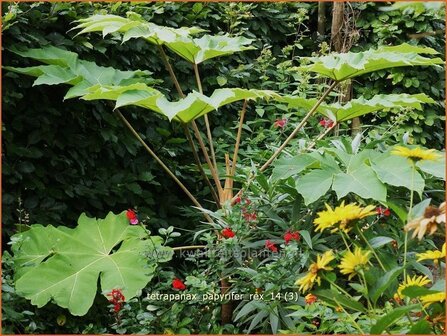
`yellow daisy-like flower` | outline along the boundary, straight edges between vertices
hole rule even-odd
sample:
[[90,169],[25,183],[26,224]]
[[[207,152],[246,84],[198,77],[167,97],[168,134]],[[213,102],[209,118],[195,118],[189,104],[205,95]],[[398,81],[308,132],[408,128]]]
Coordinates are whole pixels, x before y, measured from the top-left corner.
[[428,206],[424,211],[424,215],[413,220],[404,226],[404,230],[407,231],[413,230],[412,238],[418,237],[419,240],[421,240],[427,231],[431,235],[437,231],[438,224],[446,222],[446,202],[443,202],[438,208],[433,206]]
[[345,275],[349,274],[348,280],[350,280],[360,269],[365,268],[369,261],[371,251],[364,251],[358,247],[356,247],[354,253],[350,251],[346,252],[341,261],[339,267],[341,271],[340,272]]
[[412,279],[411,277],[407,275],[407,277],[405,281],[401,284],[399,286],[396,295],[395,293],[395,298],[402,299],[404,295],[402,293],[403,290],[408,287],[413,286],[424,286],[430,283],[430,278],[429,280],[427,276],[417,276],[415,275]]
[[436,160],[440,158],[441,156],[440,154],[436,153],[434,149],[424,149],[419,147],[413,148],[409,148],[402,146],[396,146],[391,152],[391,154],[406,157],[414,162],[422,160]]
[[420,299],[424,306],[424,308],[425,308],[431,304],[437,302],[442,302],[446,300],[446,293],[444,292],[440,292],[438,293],[421,296]]
[[321,283],[321,279],[317,271],[324,270],[328,271],[334,269],[328,265],[331,261],[335,259],[335,257],[331,249],[322,254],[317,256],[317,261],[311,264],[308,271],[305,276],[302,277],[295,282],[295,285],[300,286],[298,289],[304,293],[312,288],[316,281],[319,286]]
[[356,220],[361,219],[368,216],[376,215],[375,207],[372,204],[364,208],[359,206],[355,203],[345,205],[343,200],[340,206],[333,209],[326,203],[326,210],[317,213],[318,217],[313,221],[316,226],[316,231],[322,231],[328,228],[336,227],[331,230],[331,232],[335,232],[338,228],[342,230],[347,233],[352,229],[347,225]]
[[446,243],[444,243],[441,251],[437,250],[424,252],[425,253],[420,253],[416,255],[417,257],[417,261],[428,260],[426,259],[434,260],[434,264],[438,264],[438,259],[445,259],[446,255]]

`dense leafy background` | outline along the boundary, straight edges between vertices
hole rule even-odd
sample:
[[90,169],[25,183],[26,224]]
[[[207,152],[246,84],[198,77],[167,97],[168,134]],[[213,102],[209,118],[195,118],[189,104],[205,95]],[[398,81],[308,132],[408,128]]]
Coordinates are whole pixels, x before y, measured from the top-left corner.
[[[130,207],[137,207],[141,218],[150,217],[147,222],[152,229],[171,225],[188,230],[196,230],[189,200],[146,154],[104,102],[72,100],[62,101],[67,88],[56,86],[32,86],[33,79],[3,71],[2,169],[3,179],[3,207],[2,218],[4,242],[17,230],[16,223],[37,223],[73,226],[81,211],[98,218],[110,211],[119,212]],[[53,45],[76,52],[84,59],[123,70],[147,69],[153,72],[153,77],[164,81],[156,88],[176,98],[176,92],[154,47],[140,39],[121,44],[118,38],[109,37],[104,39],[98,34],[75,36],[75,32],[68,31],[74,21],[100,11],[124,16],[127,11],[133,11],[158,24],[172,26],[198,26],[215,34],[223,31],[254,39],[257,49],[205,62],[201,67],[205,94],[220,86],[271,89],[314,98],[322,88],[322,83],[292,70],[298,56],[327,53],[330,36],[330,5],[326,6],[328,21],[325,35],[317,35],[317,3],[42,3],[31,3],[2,3],[3,21],[3,61],[6,66],[26,66],[34,64],[8,51],[11,46],[37,47]],[[353,85],[354,96],[363,95],[368,98],[377,93],[426,93],[440,103],[425,107],[423,111],[410,110],[403,113],[384,113],[361,120],[371,139],[386,132],[399,141],[407,130],[413,143],[441,149],[444,143],[444,71],[433,68],[402,68],[387,72],[379,72],[357,78]],[[357,13],[356,28],[359,35],[351,50],[358,51],[384,44],[417,43],[436,48],[444,58],[444,34],[428,35],[418,39],[410,39],[409,34],[445,31],[444,18],[430,12],[396,11],[379,12],[384,3],[352,3],[352,9]],[[25,300],[15,295],[10,272],[11,264],[6,254],[4,261],[4,300],[8,301],[8,317],[12,324],[10,332],[20,332],[96,333],[107,332],[112,319],[102,317],[107,315],[105,298],[98,298],[91,314],[81,321],[73,316],[64,324],[57,319],[65,312],[52,304],[38,311]],[[190,160],[191,154],[180,127],[152,114],[137,113],[136,109],[126,108],[125,113],[157,152],[205,205],[210,196]],[[271,125],[278,118],[297,118],[277,103],[249,107],[240,155],[249,168],[250,158],[260,162],[272,151],[268,144],[277,144],[286,137],[290,129],[278,130]],[[271,194],[266,178],[261,175],[256,182],[263,186],[264,212],[274,220],[266,220],[266,231],[274,229],[277,222],[285,227],[305,210],[290,206],[292,201],[285,206]],[[210,115],[219,158],[231,147],[233,135],[229,134],[241,103]],[[191,66],[171,53],[177,75],[186,93],[196,88]],[[187,311],[175,306],[165,307],[167,314],[152,332],[159,332]],[[174,273],[167,271],[159,274],[157,288],[166,289]],[[134,302],[128,313],[138,320],[145,311]],[[313,136],[320,129],[310,124],[301,136]],[[193,314],[203,317],[210,307],[200,307],[201,311],[190,307]],[[285,184],[282,189],[296,199],[298,193]],[[349,127],[339,130],[342,135],[349,135]],[[219,329],[207,329],[202,332],[215,333]],[[377,126],[371,133],[367,127],[372,124]]]

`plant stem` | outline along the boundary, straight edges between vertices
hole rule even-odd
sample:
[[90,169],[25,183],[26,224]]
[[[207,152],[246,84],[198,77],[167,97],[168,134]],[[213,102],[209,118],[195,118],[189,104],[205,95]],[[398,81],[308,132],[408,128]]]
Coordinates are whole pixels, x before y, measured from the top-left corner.
[[365,333],[360,327],[354,319],[334,297],[334,300],[343,311],[349,318],[355,327],[357,328],[361,335],[366,335]]
[[182,90],[175,74],[167,56],[163,48],[163,46],[158,44],[157,46],[159,50],[162,57],[162,60],[165,66],[168,71],[173,82],[175,86],[177,91],[182,98],[186,97],[185,96]]
[[[213,140],[209,121],[207,113],[206,115],[205,113],[204,118],[206,127],[207,135],[211,153],[211,155],[214,167],[216,169],[217,175],[218,177],[216,158],[214,148]],[[203,91],[198,66],[196,63],[193,63],[193,66],[197,84],[199,92],[203,95]]]
[[[175,175],[164,163],[150,148],[133,127],[120,111],[117,109],[115,109],[115,112],[132,133],[139,141],[150,155],[160,164],[163,169],[179,186],[186,194],[191,200],[198,208],[203,208],[197,200],[186,187]],[[202,213],[209,223],[213,223],[213,221],[208,214],[202,212]]]
[[187,124],[182,124],[184,128],[186,136],[191,148],[198,168],[201,174],[203,179],[205,180],[209,187],[213,198],[217,206],[220,207],[219,197],[218,196],[213,186],[205,173],[202,165],[199,158],[193,141]]
[[[409,211],[407,217],[407,223],[408,223],[410,216],[412,212],[414,197],[414,181],[415,165],[413,161],[412,162],[412,166],[411,183],[410,198],[410,202]],[[403,276],[405,282],[406,276],[406,269],[407,257],[408,237],[408,231],[405,231],[404,244],[404,253],[403,268],[404,266],[403,272]]]
[[[196,138],[199,143],[199,145],[207,163],[212,174],[217,187],[219,195],[220,195],[222,189],[219,182],[218,178],[214,178],[216,174],[214,169],[210,163],[211,161],[209,157],[208,151],[207,151],[203,141],[202,137],[194,120],[191,122],[194,132]],[[162,57],[163,62],[166,68],[169,73],[171,78],[178,93],[182,98],[185,98],[185,94],[183,92],[176,76],[165,52],[162,45],[157,45],[159,50]],[[200,159],[199,161],[196,161],[197,165],[201,165]],[[218,208],[220,205],[220,201],[216,202]]]
[[339,124],[337,122],[333,122],[335,123],[330,127],[329,127],[314,140],[306,149],[306,150],[310,150],[311,149],[315,146],[317,141],[321,140],[323,138]]
[[339,286],[332,281],[330,280],[326,277],[323,278],[327,281],[332,285],[339,290],[348,297],[352,299],[352,297],[349,293]]
[[362,269],[361,271],[360,269],[359,274],[362,276],[360,277],[359,278],[361,283],[363,278],[363,285],[366,291],[366,297],[368,305],[374,318],[376,318],[376,315],[375,310],[370,300],[369,296],[369,292],[368,290],[366,278]]
[[240,144],[241,138],[242,128],[246,111],[247,105],[247,100],[244,100],[244,101],[240,116],[239,123],[236,140],[234,153],[233,158],[231,176],[235,177],[234,176],[236,171],[236,165],[238,156],[238,152]]
[[205,159],[207,163],[216,185],[218,194],[220,200],[223,191],[219,178],[215,169],[214,168],[207,151],[199,130],[196,123],[194,121],[191,123],[196,137],[198,141],[204,155]]
[[335,80],[331,85],[323,94],[320,98],[306,115],[303,119],[289,136],[275,152],[264,164],[260,169],[261,173],[267,168],[289,143],[297,134],[301,129],[310,117],[314,114],[317,109],[332,90],[336,87],[339,82]]
[[342,230],[339,231],[341,238],[342,236],[342,240],[343,240],[346,247],[349,252],[351,252],[350,248],[344,236],[344,234]]
[[365,242],[369,248],[376,258],[383,271],[385,272],[387,271],[383,264],[381,260],[374,249],[370,244],[366,238],[361,230],[361,228],[357,227],[357,230],[362,238]]

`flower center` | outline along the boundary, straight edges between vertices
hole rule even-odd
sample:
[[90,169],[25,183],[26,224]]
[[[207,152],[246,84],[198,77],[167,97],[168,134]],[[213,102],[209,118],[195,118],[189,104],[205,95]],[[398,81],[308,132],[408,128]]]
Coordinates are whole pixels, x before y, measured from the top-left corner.
[[441,211],[437,207],[429,206],[425,209],[424,213],[424,217],[426,218],[430,218],[434,216],[436,217],[437,216],[441,214]]

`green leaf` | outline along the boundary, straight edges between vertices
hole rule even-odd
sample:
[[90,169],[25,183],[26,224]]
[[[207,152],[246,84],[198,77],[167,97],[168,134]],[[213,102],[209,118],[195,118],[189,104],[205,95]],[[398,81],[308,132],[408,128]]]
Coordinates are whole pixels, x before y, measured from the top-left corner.
[[331,186],[332,185],[334,173],[331,170],[315,169],[301,177],[296,181],[296,188],[298,192],[302,195],[306,206],[314,202],[327,193]]
[[102,32],[103,37],[113,32],[117,32],[123,35],[122,41],[123,43],[132,38],[143,38],[150,43],[158,45],[164,45],[184,59],[192,63],[198,64],[208,59],[256,48],[248,45],[254,40],[245,38],[240,36],[232,37],[228,35],[205,35],[199,38],[194,38],[191,36],[204,30],[195,27],[189,28],[173,28],[161,26],[146,21],[139,15],[133,14],[125,18],[114,15],[95,15],[88,18],[79,20],[79,24],[73,29],[81,29],[78,34],[93,32]]
[[370,246],[375,249],[377,248],[387,244],[394,240],[393,238],[382,236],[377,236],[379,237],[375,237],[370,240],[369,241]]
[[[347,103],[343,105],[339,103],[328,104],[324,103],[320,104],[316,111],[335,121],[340,122],[344,121],[370,113],[386,109],[409,107],[419,110],[422,110],[422,104],[427,103],[434,103],[436,102],[425,94],[416,94],[412,95],[406,94],[391,94],[387,95],[381,94],[382,95],[377,95],[368,100],[363,97],[351,100]],[[289,108],[303,108],[309,111],[316,103],[318,99],[310,99],[294,96],[283,96],[278,100],[288,103]]]
[[375,305],[378,299],[383,293],[386,289],[390,287],[393,281],[400,275],[404,268],[400,267],[396,267],[386,273],[378,279],[376,285],[371,289],[370,293],[370,297]]
[[333,189],[337,194],[338,199],[341,199],[351,192],[356,194],[363,198],[369,198],[380,201],[385,201],[387,192],[385,185],[378,179],[372,168],[367,165],[362,163],[347,173],[339,173],[334,175]]
[[317,290],[312,293],[324,301],[336,306],[341,305],[349,309],[359,312],[364,312],[366,311],[363,305],[359,302],[351,299],[344,295],[340,294],[334,290],[330,289],[325,289],[321,290]]
[[404,306],[396,308],[387,314],[378,321],[377,322],[374,326],[372,326],[370,330],[370,334],[380,334],[390,326],[396,321],[409,312],[414,309],[419,308],[421,306],[417,304],[413,304],[415,305]]
[[285,157],[280,158],[275,162],[274,167],[272,174],[272,180],[277,181],[282,179],[286,179],[290,177],[298,174],[302,171],[311,166],[319,162],[318,160],[307,154],[301,154],[291,158]]
[[[91,306],[97,292],[98,277],[104,295],[116,288],[121,289],[127,301],[137,295],[140,290],[146,286],[153,276],[158,260],[169,260],[172,256],[172,249],[166,248],[160,249],[162,242],[161,237],[149,237],[142,227],[129,225],[125,212],[118,215],[109,213],[105,219],[88,218],[84,213],[80,216],[77,227],[73,229],[59,227],[35,225],[30,230],[13,236],[21,243],[14,247],[14,260],[18,271],[15,284],[17,293],[30,300],[32,304],[42,307],[51,300],[60,306],[68,309],[73,315],[84,316]],[[156,256],[163,252],[161,259]]]
[[390,155],[386,153],[380,156],[373,161],[372,162],[372,167],[381,181],[390,185],[399,187],[402,186],[410,190],[412,189],[416,191],[420,194],[423,192],[425,186],[425,182],[421,175],[417,171],[413,171],[412,165],[410,164],[409,160],[403,157],[399,157],[394,155]]
[[[413,95],[405,94],[395,94],[383,95],[375,95],[373,98],[368,100],[362,97],[354,99],[343,105],[336,103],[328,105],[322,105],[319,110],[330,118],[339,122],[345,121],[350,119],[381,110],[395,108],[410,107],[418,110],[422,110],[422,104],[427,103],[434,103],[436,102],[425,94],[417,94]],[[331,118],[331,115],[336,116]]]
[[345,53],[334,53],[324,56],[306,58],[312,63],[298,68],[300,69],[318,73],[337,81],[341,81],[375,71],[397,67],[407,66],[430,65],[444,64],[442,58],[429,58],[420,55],[423,54],[428,54],[432,55],[437,53],[433,48],[414,46],[407,44],[402,44],[397,46],[382,46],[378,48],[356,53],[351,52]]
[[50,85],[66,83],[73,86],[67,93],[64,98],[67,99],[86,95],[92,87],[112,85],[129,85],[137,82],[141,85],[148,84],[153,84],[157,82],[149,76],[151,72],[138,70],[134,71],[123,71],[108,67],[99,66],[92,62],[82,60],[78,59],[77,54],[61,49],[50,46],[39,49],[28,49],[24,51],[12,49],[12,51],[22,56],[38,60],[49,65],[22,68],[12,67],[4,67],[8,70],[36,77],[35,85],[45,84]]
[[420,335],[428,335],[433,333],[430,324],[427,320],[423,319],[421,319],[421,320],[414,324],[413,325],[410,329],[407,334]]
[[299,232],[300,234],[303,238],[306,243],[309,247],[310,249],[314,249],[313,248],[312,240],[310,234],[307,230],[300,230]]
[[209,97],[195,91],[189,94],[184,98],[174,102],[169,101],[161,92],[144,84],[133,84],[126,86],[96,86],[91,88],[89,93],[82,98],[87,100],[102,99],[107,99],[116,100],[115,109],[124,106],[134,105],[148,109],[161,114],[171,120],[187,123],[200,117],[225,105],[241,100],[254,100],[259,98],[268,99],[272,97],[278,96],[275,92],[267,90],[263,90],[232,88],[218,89]]
[[188,38],[186,37],[178,38],[174,41],[170,42],[165,42],[165,45],[174,52],[191,63],[199,64],[206,60],[220,56],[233,54],[233,53],[246,50],[255,49],[257,48],[248,45],[254,41],[240,36],[235,37],[231,37],[227,35],[205,35],[200,38]]
[[414,285],[406,287],[402,290],[402,294],[412,299],[426,295],[435,294],[441,292],[437,290],[431,290],[421,286]]
[[416,165],[417,166],[424,172],[434,176],[443,179],[445,182],[446,178],[446,168],[445,153],[443,152],[438,153],[441,154],[442,158],[435,161],[429,160],[422,160],[417,162]]
[[246,316],[253,311],[258,308],[255,301],[249,301],[243,306],[234,319],[235,322],[240,319]]

